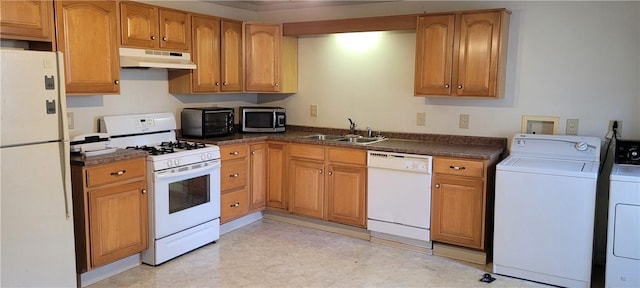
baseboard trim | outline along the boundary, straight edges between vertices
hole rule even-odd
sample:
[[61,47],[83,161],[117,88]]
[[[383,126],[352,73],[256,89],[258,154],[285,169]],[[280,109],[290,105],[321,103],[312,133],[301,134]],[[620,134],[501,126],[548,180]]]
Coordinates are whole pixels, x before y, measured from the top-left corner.
[[267,210],[263,215],[264,218],[272,220],[306,227],[339,234],[365,240],[370,240],[370,235],[368,230],[364,229],[321,220],[315,219],[289,214],[285,214]]

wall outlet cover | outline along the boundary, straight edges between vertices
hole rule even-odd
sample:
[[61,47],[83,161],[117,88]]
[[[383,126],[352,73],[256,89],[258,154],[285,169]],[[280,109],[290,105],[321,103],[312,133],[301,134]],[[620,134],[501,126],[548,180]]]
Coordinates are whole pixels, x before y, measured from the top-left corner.
[[462,129],[469,129],[469,114],[460,114],[459,117],[459,128]]
[[419,126],[425,126],[426,122],[426,114],[423,112],[418,112],[416,115],[416,125]]
[[566,121],[566,125],[565,134],[568,135],[578,135],[579,120],[577,119],[567,119]]

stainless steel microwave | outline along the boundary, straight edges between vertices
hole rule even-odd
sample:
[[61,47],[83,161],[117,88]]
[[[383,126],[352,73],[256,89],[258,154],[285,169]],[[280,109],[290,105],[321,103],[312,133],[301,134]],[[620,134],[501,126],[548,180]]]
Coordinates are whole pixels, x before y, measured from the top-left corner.
[[281,107],[239,107],[239,111],[240,127],[242,132],[284,132],[286,125],[286,116],[285,109]]
[[202,108],[184,108],[181,113],[181,119],[182,135],[187,136],[204,138],[229,135],[234,133],[234,108],[212,107],[204,107]]

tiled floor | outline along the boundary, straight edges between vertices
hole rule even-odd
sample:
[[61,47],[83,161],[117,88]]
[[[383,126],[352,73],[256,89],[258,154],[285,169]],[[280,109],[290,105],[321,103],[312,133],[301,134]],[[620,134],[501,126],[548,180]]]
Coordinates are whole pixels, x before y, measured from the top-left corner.
[[217,243],[206,246],[156,267],[142,265],[89,286],[93,288],[106,287],[309,287],[540,287],[544,285],[496,275],[497,280],[489,284],[478,281],[485,272],[474,267],[444,258],[382,245],[337,234],[266,219],[263,219],[223,235]]

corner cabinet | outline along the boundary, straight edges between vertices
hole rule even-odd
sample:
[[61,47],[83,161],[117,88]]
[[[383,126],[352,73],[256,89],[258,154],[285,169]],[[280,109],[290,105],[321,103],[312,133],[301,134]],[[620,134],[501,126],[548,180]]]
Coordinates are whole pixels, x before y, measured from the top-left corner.
[[77,273],[82,273],[140,252],[146,249],[148,244],[148,197],[146,191],[146,166],[145,157],[137,158],[93,166],[72,165],[72,176]]
[[133,2],[120,2],[121,19],[121,45],[124,47],[132,47],[146,49],[155,49],[185,51],[190,51],[191,47],[190,18],[188,13],[182,11],[164,8]]
[[361,227],[366,227],[366,150],[331,147],[326,147],[318,145],[291,144],[289,151],[290,155],[289,174],[289,211],[294,214],[299,214],[343,224]]
[[493,209],[495,165],[498,159],[482,160],[444,157],[436,156],[434,160],[433,168],[434,172],[432,183],[431,237],[433,241],[457,245],[484,251],[491,245],[493,226]]
[[7,39],[51,42],[54,40],[53,5],[53,1],[0,1],[0,38]]
[[120,72],[118,46],[118,15],[116,1],[55,1],[57,50],[63,52],[64,58],[66,93],[71,95],[102,94],[116,94],[120,92],[119,80]]
[[297,38],[282,35],[282,24],[270,24],[244,23],[245,67],[245,92],[297,93]]
[[174,93],[189,94],[200,93],[241,92],[243,84],[242,43],[242,23],[238,21],[224,20],[213,17],[201,15],[192,15],[191,19],[192,47],[192,58],[198,69],[184,70],[179,69],[169,70],[169,92]]
[[270,208],[280,209],[283,212],[287,210],[289,201],[288,200],[287,186],[288,176],[288,144],[284,142],[267,141],[267,179],[266,206]]
[[505,9],[496,10],[468,11],[462,12],[419,16],[416,29],[416,61],[414,85],[415,96],[462,97],[485,98],[498,98],[503,97],[506,72],[506,62],[509,22],[511,12]]

